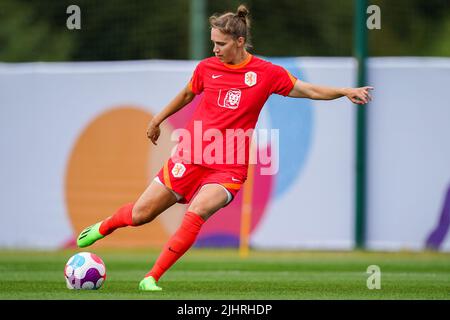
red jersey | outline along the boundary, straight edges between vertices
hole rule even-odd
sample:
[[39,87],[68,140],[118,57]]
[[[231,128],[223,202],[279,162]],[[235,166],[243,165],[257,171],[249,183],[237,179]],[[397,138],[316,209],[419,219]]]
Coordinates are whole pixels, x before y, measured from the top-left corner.
[[189,133],[189,141],[182,141],[188,139],[181,134],[180,141],[176,154],[173,158],[183,162],[199,164],[212,169],[237,171],[246,173],[249,161],[249,151],[252,131],[255,127],[261,110],[267,100],[272,93],[287,96],[293,88],[296,78],[283,68],[249,54],[246,60],[238,65],[231,65],[221,62],[216,56],[202,60],[197,66],[189,84],[190,89],[197,95],[203,93],[201,100],[186,128]]

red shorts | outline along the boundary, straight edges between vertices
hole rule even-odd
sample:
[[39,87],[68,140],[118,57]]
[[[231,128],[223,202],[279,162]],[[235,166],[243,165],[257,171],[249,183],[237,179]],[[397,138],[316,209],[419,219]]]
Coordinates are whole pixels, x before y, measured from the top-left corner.
[[226,171],[218,170],[195,164],[191,164],[178,162],[174,163],[170,158],[164,165],[157,176],[162,183],[182,197],[178,202],[181,203],[189,203],[196,193],[203,185],[210,184],[220,184],[232,195],[233,199],[246,179],[246,176],[241,173],[234,171]]

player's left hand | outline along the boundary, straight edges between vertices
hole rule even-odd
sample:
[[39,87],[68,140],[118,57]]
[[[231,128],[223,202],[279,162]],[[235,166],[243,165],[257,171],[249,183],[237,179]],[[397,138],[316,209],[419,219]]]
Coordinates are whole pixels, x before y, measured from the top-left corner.
[[368,86],[364,86],[366,87],[355,88],[351,88],[347,89],[346,97],[353,102],[353,103],[363,105],[361,104],[366,104],[372,100],[372,97],[369,92],[375,88]]

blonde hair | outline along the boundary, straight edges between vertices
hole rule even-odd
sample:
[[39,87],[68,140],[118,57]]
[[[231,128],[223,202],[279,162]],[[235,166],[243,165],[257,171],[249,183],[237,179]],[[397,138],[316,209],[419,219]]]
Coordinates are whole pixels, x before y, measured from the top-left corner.
[[233,39],[236,40],[240,37],[245,37],[245,48],[248,49],[252,48],[250,37],[250,26],[249,11],[245,5],[240,5],[238,8],[236,13],[229,12],[219,15],[220,14],[215,14],[209,18],[209,22],[211,27],[217,29],[223,33],[232,36]]

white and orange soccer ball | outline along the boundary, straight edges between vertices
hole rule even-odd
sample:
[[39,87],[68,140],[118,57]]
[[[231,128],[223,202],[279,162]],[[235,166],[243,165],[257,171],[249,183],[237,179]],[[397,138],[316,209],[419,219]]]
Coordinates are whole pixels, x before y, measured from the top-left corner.
[[102,286],[106,278],[106,267],[101,258],[94,254],[89,252],[82,252],[74,255],[69,259],[65,266],[64,271],[67,287],[70,289],[88,289],[86,290],[98,289]]

